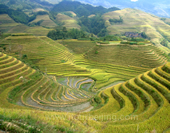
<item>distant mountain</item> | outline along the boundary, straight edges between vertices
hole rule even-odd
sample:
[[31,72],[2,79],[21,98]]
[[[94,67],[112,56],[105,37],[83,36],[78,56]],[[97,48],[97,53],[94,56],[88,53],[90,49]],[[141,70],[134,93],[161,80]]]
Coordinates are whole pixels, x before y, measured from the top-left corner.
[[65,0],[61,2],[60,3],[55,5],[53,9],[50,11],[55,12],[59,12],[72,11],[78,15],[79,17],[84,16],[88,16],[94,14],[103,14],[107,12],[118,10],[121,10],[118,8],[114,7],[108,8],[108,9],[101,6],[94,7],[94,6],[87,4],[83,4],[79,2],[75,1],[67,1]]
[[[132,8],[139,9],[148,13],[150,13],[160,17],[170,17],[170,4],[168,0],[160,0],[162,1],[158,0],[75,0],[83,3],[90,4],[96,6],[103,6],[107,8],[113,7],[117,7],[122,9],[125,8]],[[59,2],[63,0],[45,0],[54,4],[60,3]]]
[[54,5],[46,1],[38,0],[0,0],[0,4],[4,4],[8,6],[9,8],[16,9],[25,10],[29,10],[37,8],[41,8],[49,10],[50,9],[54,6]]
[[95,1],[89,0],[77,0],[80,1],[84,3],[87,3],[98,6],[101,5],[108,8],[114,6],[115,6],[122,9],[125,8],[134,8],[142,10],[146,12],[151,13],[158,16],[163,17],[170,17],[170,7],[169,9],[170,5],[169,0],[160,0],[162,1],[158,0],[93,0]]
[[[134,9],[128,8],[121,10],[119,8],[113,7],[109,8],[105,8],[101,6],[93,6],[89,4],[84,4],[77,1],[67,1],[65,0],[55,5],[38,0],[8,0],[6,1],[0,0],[0,3],[5,3],[0,5],[0,29],[4,32],[11,30],[9,29],[14,29],[15,26],[21,23],[26,25],[28,29],[34,30],[35,33],[35,27],[40,28],[46,28],[47,32],[57,26],[61,27],[65,27],[68,29],[76,28],[74,29],[80,29],[89,33],[92,33],[98,36],[112,35],[116,34],[123,35],[127,32],[141,33],[144,32],[152,42],[158,45],[165,40],[170,42],[170,36],[169,38],[170,32],[169,33],[170,25],[170,20],[165,18],[161,18],[154,15],[149,14],[138,9]],[[48,10],[50,11],[44,10],[43,12],[42,10],[49,7],[54,7]],[[145,7],[145,8],[149,8],[153,5],[152,4]],[[11,21],[13,20],[16,22],[15,25],[10,23],[15,23]],[[20,7],[19,10],[15,7]],[[4,27],[6,23],[6,29]],[[23,32],[20,29],[19,32]],[[20,1],[20,6],[16,4],[19,4]],[[9,24],[7,23],[9,19]],[[11,25],[11,27],[7,26]],[[119,2],[120,3],[123,1]]]

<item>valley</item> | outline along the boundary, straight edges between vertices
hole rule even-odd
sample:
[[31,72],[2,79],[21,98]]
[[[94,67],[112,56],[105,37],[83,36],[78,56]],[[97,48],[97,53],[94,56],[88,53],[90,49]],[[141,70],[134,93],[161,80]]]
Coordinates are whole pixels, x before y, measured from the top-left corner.
[[[170,112],[170,51],[169,28],[168,19],[163,19],[136,9],[127,8],[122,10],[114,7],[108,9],[103,7],[96,7],[74,1],[63,1],[56,5],[37,0],[33,1],[21,2],[17,0],[15,4],[11,1],[0,1],[0,95],[0,131],[6,131],[13,133],[46,133],[50,132],[59,133],[125,133],[134,132],[141,133],[148,132],[169,133],[170,129]],[[9,5],[7,7],[1,4]]]

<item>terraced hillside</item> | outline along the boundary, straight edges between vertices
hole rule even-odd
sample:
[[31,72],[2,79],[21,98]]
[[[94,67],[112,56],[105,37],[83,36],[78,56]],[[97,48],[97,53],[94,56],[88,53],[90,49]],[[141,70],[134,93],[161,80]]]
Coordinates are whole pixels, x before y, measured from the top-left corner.
[[[36,36],[25,34],[13,34],[1,40],[0,50],[10,55],[0,53],[0,101],[0,123],[3,125],[1,129],[5,130],[9,124],[18,128],[13,128],[22,132],[24,130],[28,131],[33,129],[48,132],[48,129],[40,127],[45,123],[49,124],[51,132],[63,131],[82,132],[131,132],[139,132],[152,131],[163,132],[169,129],[169,110],[170,64],[166,62],[166,58],[160,50],[153,45],[135,46],[124,45],[120,44],[107,46],[99,46],[93,42],[73,40],[67,41],[54,41],[46,37],[40,36]],[[124,52],[125,64],[113,63],[104,62],[104,58],[100,55],[103,62],[92,60],[103,52],[93,55],[90,60],[86,58],[97,48],[104,50],[112,49],[112,52],[121,51],[122,46],[126,52]],[[134,65],[126,64],[126,60],[132,58],[130,52],[138,58],[142,65],[134,63]],[[84,49],[84,46],[79,47],[79,50],[75,49],[80,45],[88,46]],[[29,64],[27,65],[15,58],[17,58]],[[35,67],[37,70],[30,68],[28,65]],[[118,56],[111,59],[117,58],[119,62]],[[159,125],[159,122],[164,123]]]
[[[73,29],[71,28],[80,29],[81,28],[79,24],[78,26],[78,20],[77,22],[76,18],[72,17],[69,16],[61,13],[58,13],[56,17],[56,20],[60,22],[61,23],[63,23],[63,26],[66,27],[68,28],[66,29]],[[70,13],[75,16],[77,15],[73,12]]]
[[164,57],[164,52],[163,52],[152,44],[147,42],[147,44],[145,45],[133,45],[119,44],[121,43],[116,41],[114,42],[109,43],[111,44],[105,45],[107,44],[99,45],[91,41],[84,41],[70,40],[66,40],[64,41],[59,41],[57,42],[61,43],[71,51],[71,52],[84,56],[84,58],[92,62],[97,63],[106,63],[113,64],[125,66],[132,66],[149,68],[153,68],[157,66],[163,65],[167,60],[165,56]]
[[[53,29],[52,28],[56,26],[56,25],[53,21],[49,19],[49,16],[44,16],[46,15],[40,17],[38,16],[36,20],[33,22],[36,22],[40,20],[45,20],[41,23],[43,24],[40,26],[29,27],[29,26],[19,23],[15,22],[12,18],[7,15],[9,14],[1,14],[0,17],[0,28],[1,32],[8,33],[28,33],[40,36],[46,36],[49,31]],[[46,27],[50,27],[52,29],[47,28],[43,28]],[[44,27],[42,27],[43,25]]]
[[40,25],[41,26],[47,27],[49,28],[53,28],[58,25],[52,21],[49,17],[49,15],[37,15],[35,20],[30,23],[35,23],[41,21],[42,21]]
[[[136,131],[142,133],[148,131],[148,132],[155,131],[159,132],[168,131],[170,124],[169,119],[170,115],[169,111],[170,107],[170,96],[169,92],[170,86],[170,62],[164,65],[153,69],[144,73],[121,84],[108,86],[98,93],[98,97],[100,98],[103,105],[101,108],[91,111],[92,107],[89,102],[89,101],[95,93],[89,91],[88,89],[94,88],[94,81],[86,77],[60,77],[44,75],[29,67],[17,59],[2,53],[0,53],[0,101],[1,99],[0,108],[0,122],[3,128],[8,128],[9,123],[12,130],[22,132],[34,130],[42,130],[45,132],[49,131],[48,126],[51,126],[50,131],[53,132],[59,131],[86,132],[136,132]],[[50,124],[45,128],[40,128],[40,123],[43,125],[45,122]],[[61,111],[76,112],[72,113],[57,112]],[[30,123],[30,120],[34,120],[34,123]],[[36,123],[35,119],[40,122]],[[91,100],[95,102],[95,99]],[[36,125],[39,128],[35,128]]]
[[[89,85],[88,86],[88,88],[92,87],[94,81],[90,79],[86,78],[72,78],[70,77],[66,78],[65,84],[59,83],[55,76],[50,76],[50,77],[43,75],[32,69],[26,65],[14,58],[5,54],[0,53],[1,57],[0,58],[1,67],[0,76],[1,92],[1,96],[4,95],[1,99],[2,103],[1,104],[2,107],[8,107],[9,103],[4,105],[4,101],[6,104],[7,100],[7,99],[2,100],[5,96],[9,97],[9,101],[14,104],[17,104],[21,106],[34,108],[47,110],[64,111],[78,111],[83,110],[86,108],[91,107],[89,100],[93,95],[94,94],[87,91],[89,90],[84,90],[83,86]],[[9,94],[7,92],[11,91]],[[60,78],[59,82],[62,79]],[[5,89],[8,88],[10,89]],[[13,89],[12,91],[10,90]]]
[[109,101],[107,102],[105,106],[98,110],[89,112],[87,115],[94,115],[98,116],[96,121],[104,123],[101,129],[102,132],[140,132],[168,132],[169,130],[170,123],[169,119],[170,115],[169,111],[170,107],[170,79],[170,62],[165,65],[154,69],[125,82],[114,87],[107,88],[107,89],[101,92],[101,94],[103,93],[109,97]]
[[8,31],[9,30],[18,25],[20,24],[16,23],[13,19],[12,21],[12,18],[9,17],[8,14],[1,14],[0,17],[0,21],[1,19],[0,24],[0,30],[4,32]]
[[[148,46],[140,46],[122,45],[118,45],[114,46],[98,46],[96,47],[88,53],[87,52],[86,59],[94,61],[101,63],[107,63],[120,65],[129,66],[135,66],[139,67],[142,66],[147,68],[151,68],[162,65],[163,64],[166,62],[166,58],[160,54],[163,54],[161,51],[152,45]],[[98,52],[96,55],[96,51]]]
[[[0,43],[6,48],[6,52],[11,55],[18,58],[18,59],[22,59],[25,54],[28,60],[29,60],[36,66],[42,71],[50,75],[65,76],[89,76],[97,82],[96,86],[97,90],[116,81],[116,82],[120,82],[125,81],[138,75],[152,68],[157,67],[165,63],[166,63],[166,58],[163,54],[159,49],[152,45],[140,46],[136,46],[124,45],[120,44],[108,46],[99,46],[94,43],[95,42],[87,41],[70,40],[64,41],[54,41],[46,37],[42,36],[22,35],[16,34],[5,38]],[[96,49],[100,53],[95,54]]]
[[[168,28],[169,30],[170,26],[162,21],[159,17],[151,15],[136,9],[132,9],[128,8],[122,10],[111,12],[104,14],[103,17],[105,20],[107,26],[108,26],[107,28],[111,35],[112,34],[123,34],[126,32],[140,32],[138,33],[144,32],[150,37],[152,42],[153,42],[158,46],[162,47],[160,44],[161,41],[163,37],[169,37],[169,33]],[[109,19],[113,19],[120,20],[120,16],[123,20],[123,23],[117,23],[111,24],[109,20]],[[161,49],[163,49],[169,53],[169,49],[163,48]]]
[[82,74],[80,73],[88,74],[87,70],[85,68],[81,68],[70,63],[70,61],[74,58],[73,54],[69,52],[67,48],[66,48],[62,45],[46,37],[39,37],[27,35],[25,36],[9,36],[0,43],[7,44],[7,48],[8,50],[10,44],[9,54],[16,56],[18,58],[22,57],[22,55],[26,54],[29,60],[30,59],[35,64],[39,67],[40,70],[46,73],[61,75],[67,74],[68,76],[70,72],[71,73],[77,75]]

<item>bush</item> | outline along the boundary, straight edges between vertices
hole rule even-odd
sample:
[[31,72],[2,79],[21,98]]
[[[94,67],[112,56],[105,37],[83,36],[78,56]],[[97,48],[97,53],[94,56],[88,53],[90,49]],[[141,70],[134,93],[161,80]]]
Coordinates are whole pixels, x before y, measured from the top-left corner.
[[6,51],[6,47],[3,47],[3,50]]
[[121,41],[121,44],[129,44],[129,42],[125,41]]
[[28,57],[27,56],[25,53],[22,57],[23,59]]
[[94,100],[97,104],[101,104],[101,100],[100,97],[96,96],[94,99]]
[[100,52],[96,51],[95,50],[95,54],[98,54]]
[[143,42],[147,41],[143,38],[138,38],[140,37],[136,38],[132,38],[131,41]]
[[119,16],[121,18],[117,19],[109,19],[109,22],[112,24],[119,23],[123,23],[123,19]]
[[129,42],[130,45],[136,45],[138,43],[134,42]]

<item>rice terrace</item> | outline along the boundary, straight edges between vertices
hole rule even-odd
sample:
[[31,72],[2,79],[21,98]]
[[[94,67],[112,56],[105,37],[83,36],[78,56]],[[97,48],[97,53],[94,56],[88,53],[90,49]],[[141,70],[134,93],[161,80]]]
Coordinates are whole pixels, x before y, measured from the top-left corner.
[[170,31],[169,17],[162,17],[151,14],[135,9],[128,8],[120,9],[116,7],[106,8],[99,6],[93,6],[89,4],[84,4],[77,1],[70,1],[64,0],[55,4],[49,1],[33,0],[15,0],[0,0],[0,133],[86,133],[170,133]]

